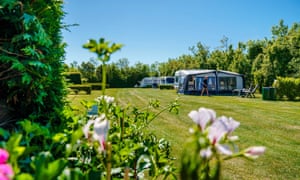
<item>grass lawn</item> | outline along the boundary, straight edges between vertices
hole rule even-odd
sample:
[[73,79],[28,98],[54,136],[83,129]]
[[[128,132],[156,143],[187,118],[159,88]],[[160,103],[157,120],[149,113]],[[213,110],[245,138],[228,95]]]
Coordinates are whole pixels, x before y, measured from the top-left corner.
[[[300,102],[278,101],[263,101],[261,95],[257,94],[255,98],[244,98],[233,96],[199,96],[179,95],[173,90],[145,89],[135,88],[130,88],[126,89],[106,89],[107,94],[115,97],[120,104],[125,105],[129,103],[140,108],[145,107],[150,99],[158,99],[161,103],[161,105],[165,105],[179,97],[180,109],[179,115],[164,112],[149,125],[149,130],[154,131],[157,136],[166,139],[171,142],[173,156],[177,158],[176,165],[179,169],[180,156],[185,142],[189,135],[188,130],[193,124],[191,119],[186,115],[192,110],[196,110],[201,107],[211,108],[217,112],[217,116],[225,115],[233,118],[241,123],[240,127],[236,129],[235,133],[240,139],[237,143],[241,149],[254,145],[261,145],[267,147],[266,153],[261,157],[254,161],[239,158],[225,161],[222,167],[223,179],[283,179],[300,179]],[[79,93],[79,95],[69,95],[68,99],[73,103],[71,104],[80,108],[80,100],[92,100],[102,94],[101,91],[92,91],[92,95],[87,95]]]

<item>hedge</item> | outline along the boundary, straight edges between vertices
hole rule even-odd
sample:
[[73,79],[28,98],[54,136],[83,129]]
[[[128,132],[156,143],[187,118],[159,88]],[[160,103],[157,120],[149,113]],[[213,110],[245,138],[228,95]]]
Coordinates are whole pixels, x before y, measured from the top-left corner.
[[81,73],[79,72],[67,72],[63,73],[63,74],[67,80],[68,83],[77,84],[82,84],[81,75]]
[[87,94],[91,94],[92,88],[92,86],[90,85],[71,85],[67,87],[71,89],[76,93],[77,95],[79,91],[85,91]]
[[174,85],[160,85],[159,88],[162,89],[174,89]]
[[290,100],[294,100],[298,97],[300,97],[300,78],[282,77],[277,77],[277,78],[273,85],[276,89],[276,93],[279,98],[287,97],[289,101]]

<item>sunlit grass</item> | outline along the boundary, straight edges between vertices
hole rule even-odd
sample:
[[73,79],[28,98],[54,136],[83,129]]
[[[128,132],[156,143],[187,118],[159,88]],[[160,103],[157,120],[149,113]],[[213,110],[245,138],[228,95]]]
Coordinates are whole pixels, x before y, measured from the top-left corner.
[[[190,111],[203,107],[214,109],[218,116],[224,115],[233,118],[241,123],[240,127],[236,129],[235,134],[240,137],[238,144],[241,149],[254,145],[261,145],[267,147],[266,154],[254,161],[239,158],[226,161],[223,167],[223,179],[300,179],[300,172],[299,174],[300,165],[300,102],[278,101],[263,101],[258,93],[255,98],[242,98],[234,96],[197,96],[177,95],[174,90],[142,89],[133,88],[129,89],[107,89],[107,94],[116,97],[117,101],[123,105],[130,104],[141,108],[147,106],[149,99],[158,99],[163,106],[179,97],[180,111],[178,115],[166,112],[162,113],[158,118],[151,123],[149,130],[154,132],[158,137],[167,139],[171,142],[173,156],[177,157],[176,165],[179,169],[180,156],[185,142],[189,134],[188,129],[193,125],[192,121],[187,115]],[[80,111],[84,110],[80,105],[80,100],[92,100],[102,94],[101,91],[92,91],[91,95],[80,94],[78,95],[70,95],[68,99],[72,102],[72,105],[77,106]]]

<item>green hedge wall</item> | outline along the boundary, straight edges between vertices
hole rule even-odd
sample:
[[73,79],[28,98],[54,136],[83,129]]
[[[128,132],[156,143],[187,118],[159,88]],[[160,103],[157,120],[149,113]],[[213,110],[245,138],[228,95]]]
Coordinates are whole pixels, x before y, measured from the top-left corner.
[[174,85],[160,85],[159,88],[162,89],[174,89]]
[[277,96],[281,99],[285,97],[286,97],[290,100],[294,100],[298,97],[300,97],[300,78],[282,77],[277,77],[276,81],[275,81],[273,86],[276,88],[276,92]]
[[63,74],[67,80],[68,83],[77,84],[82,84],[81,75],[81,73],[79,72],[67,72],[63,73]]

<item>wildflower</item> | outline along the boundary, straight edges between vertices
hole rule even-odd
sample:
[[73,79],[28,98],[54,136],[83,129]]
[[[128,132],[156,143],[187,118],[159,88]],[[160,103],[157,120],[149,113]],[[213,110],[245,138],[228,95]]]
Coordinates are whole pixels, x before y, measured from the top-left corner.
[[99,141],[100,145],[100,151],[104,151],[105,149],[105,144],[107,137],[109,127],[109,123],[107,119],[106,119],[104,115],[103,115],[101,119],[101,117],[96,119],[94,125],[94,132],[93,137],[94,139]]
[[0,149],[0,164],[6,163],[7,159],[8,161],[9,154],[6,150],[2,149]]
[[8,180],[12,178],[13,176],[13,172],[12,167],[8,164],[6,164],[7,161],[9,157],[9,153],[5,150],[4,149],[0,149],[0,179],[3,180]]
[[[256,158],[261,155],[265,152],[265,147],[261,146],[254,146],[246,149],[246,150],[239,152],[236,145],[232,142],[238,140],[238,136],[232,136],[233,131],[241,124],[237,121],[230,117],[223,116],[216,118],[216,114],[214,110],[203,108],[199,108],[198,111],[196,110],[191,111],[188,115],[199,127],[201,133],[194,133],[195,128],[189,131],[197,137],[197,150],[200,148],[199,153],[200,159],[207,163],[205,168],[200,167],[197,169],[195,169],[195,173],[201,172],[199,177],[208,177],[205,179],[219,179],[220,171],[219,167],[224,157],[224,160],[242,156],[250,158]],[[185,172],[185,169],[189,169],[185,167],[182,171],[182,174],[186,175],[191,172]],[[211,175],[209,174],[211,169],[215,169],[216,173]],[[192,169],[194,169],[193,163],[187,164]]]
[[254,146],[247,148],[244,152],[244,154],[245,156],[253,159],[257,158],[261,155],[264,154],[266,148],[262,146]]
[[90,131],[89,130],[91,125],[95,123],[93,122],[96,120],[89,120],[85,126],[83,128],[83,132],[85,136],[85,139],[86,137],[88,140],[89,136]]
[[216,118],[216,114],[214,110],[203,108],[199,108],[199,110],[197,111],[194,110],[189,113],[188,115],[195,123],[199,125],[203,132],[206,127],[206,125],[210,122],[214,122]]
[[12,178],[13,176],[13,172],[12,167],[8,164],[0,164],[0,179],[3,180],[8,180]]
[[200,156],[203,158],[209,159],[212,155],[213,154],[211,148],[209,147],[205,149],[201,149],[200,152]]
[[230,150],[228,146],[223,145],[219,144],[217,144],[216,147],[218,151],[222,154],[227,155],[232,155],[233,154],[231,150]]
[[217,121],[216,121],[209,127],[208,128],[208,137],[212,145],[218,144],[218,143],[224,136],[228,131],[227,127],[223,121],[219,120]]
[[114,97],[104,95],[103,97],[103,95],[98,97],[95,99],[97,102],[101,102],[104,98],[104,101],[108,104],[112,104],[114,101]]
[[100,146],[100,151],[104,151],[105,149],[105,144],[107,137],[109,126],[109,122],[106,118],[104,114],[103,114],[99,117],[98,117],[94,120],[89,120],[85,126],[83,128],[83,132],[86,138],[88,139],[90,136],[90,128],[93,123],[94,127],[93,125],[93,131],[92,135],[93,139],[99,142]]
[[234,120],[234,119],[230,117],[231,118],[224,117],[226,116],[222,116],[218,119],[225,123],[225,126],[226,124],[228,134],[231,134],[240,124],[239,122]]

